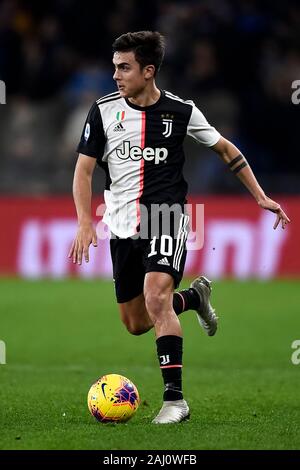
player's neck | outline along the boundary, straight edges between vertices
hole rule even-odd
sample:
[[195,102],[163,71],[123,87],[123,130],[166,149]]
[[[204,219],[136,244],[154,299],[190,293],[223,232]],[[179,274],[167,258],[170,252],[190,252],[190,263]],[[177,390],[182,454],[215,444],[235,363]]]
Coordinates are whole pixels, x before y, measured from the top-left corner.
[[156,87],[155,82],[148,87],[144,88],[142,92],[135,96],[128,98],[129,101],[133,104],[141,107],[145,107],[150,106],[156,103],[159,99],[161,94],[160,90]]

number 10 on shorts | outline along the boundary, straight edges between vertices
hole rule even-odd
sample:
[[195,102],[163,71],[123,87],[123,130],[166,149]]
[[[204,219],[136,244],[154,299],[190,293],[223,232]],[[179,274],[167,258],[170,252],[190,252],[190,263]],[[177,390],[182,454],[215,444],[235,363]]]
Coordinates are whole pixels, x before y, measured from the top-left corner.
[[169,235],[162,235],[159,240],[158,238],[157,240],[157,236],[154,236],[150,243],[151,249],[150,253],[148,254],[148,258],[152,256],[157,255],[158,251],[161,255],[166,256],[171,256],[173,252],[173,238]]

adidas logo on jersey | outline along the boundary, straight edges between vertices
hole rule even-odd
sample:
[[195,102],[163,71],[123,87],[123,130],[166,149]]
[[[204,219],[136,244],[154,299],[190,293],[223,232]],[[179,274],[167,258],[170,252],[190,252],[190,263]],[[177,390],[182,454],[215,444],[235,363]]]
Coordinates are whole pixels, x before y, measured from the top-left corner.
[[170,264],[167,258],[165,257],[163,258],[156,263],[158,264],[168,266],[170,266]]
[[125,129],[122,124],[123,123],[120,123],[114,127],[113,131],[116,132],[125,131]]
[[117,155],[120,159],[125,160],[129,158],[134,161],[142,160],[142,157],[146,161],[154,161],[154,164],[158,164],[163,161],[165,161],[168,155],[168,151],[165,147],[159,148],[146,147],[142,149],[138,146],[130,147],[130,141],[123,141],[123,148],[116,150]]

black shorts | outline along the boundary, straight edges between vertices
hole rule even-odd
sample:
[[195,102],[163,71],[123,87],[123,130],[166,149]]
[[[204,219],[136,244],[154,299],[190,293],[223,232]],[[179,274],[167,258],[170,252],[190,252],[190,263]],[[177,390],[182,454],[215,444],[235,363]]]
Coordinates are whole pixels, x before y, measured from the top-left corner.
[[167,231],[160,225],[159,229],[155,229],[148,238],[136,237],[132,237],[124,239],[112,235],[110,242],[110,246],[113,268],[113,274],[115,285],[116,298],[118,303],[123,303],[133,299],[143,292],[145,274],[148,272],[162,272],[170,274],[174,280],[174,288],[176,289],[179,285],[183,275],[186,257],[186,244],[188,233],[188,228],[189,216],[182,213],[173,222]]

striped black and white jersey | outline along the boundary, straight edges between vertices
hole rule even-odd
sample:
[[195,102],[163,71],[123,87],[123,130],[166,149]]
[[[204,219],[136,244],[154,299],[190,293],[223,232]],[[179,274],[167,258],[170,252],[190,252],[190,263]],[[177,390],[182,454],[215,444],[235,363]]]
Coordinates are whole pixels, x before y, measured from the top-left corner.
[[117,92],[102,97],[93,104],[88,114],[77,150],[80,153],[97,159],[97,163],[106,171],[106,184],[104,195],[106,209],[103,219],[113,233],[122,238],[130,237],[137,233],[140,224],[141,210],[141,203],[147,207],[152,204],[184,204],[187,192],[187,184],[183,177],[184,154],[183,147],[184,137],[188,135],[208,147],[217,143],[221,135],[207,121],[203,114],[192,101],[185,101],[167,91],[162,91],[159,100],[151,106],[141,107],[133,104]]

